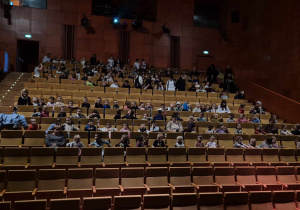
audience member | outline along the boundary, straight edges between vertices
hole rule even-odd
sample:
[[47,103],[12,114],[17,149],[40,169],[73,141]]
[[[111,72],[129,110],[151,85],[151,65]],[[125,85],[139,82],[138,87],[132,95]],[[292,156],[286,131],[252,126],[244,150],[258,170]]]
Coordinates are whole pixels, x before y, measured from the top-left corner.
[[154,142],[152,147],[165,147],[165,143],[163,139],[162,141],[163,134],[162,133],[158,133],[157,136],[157,138]]
[[61,118],[56,118],[53,124],[51,124],[45,132],[47,135],[50,130],[54,130],[55,125],[56,126],[59,126],[60,128],[59,130],[61,130],[61,123]]
[[194,147],[198,147],[197,148],[201,147],[205,147],[204,143],[202,142],[203,138],[201,134],[200,133],[197,137]]
[[172,118],[172,120],[168,122],[166,128],[167,126],[167,132],[182,132],[183,130],[183,128],[180,122],[177,121],[177,115],[173,115]]
[[137,136],[136,139],[136,147],[143,147],[147,146],[148,143],[147,138],[143,135],[139,135],[141,136]]
[[103,148],[104,144],[109,145],[107,146],[111,147],[111,145],[108,141],[104,140],[102,140],[102,134],[100,133],[96,133],[94,137],[95,140],[89,145],[89,147],[93,146],[95,147],[99,147]]
[[204,118],[204,114],[205,113],[201,112],[199,114],[199,118],[198,116],[197,121],[202,122],[206,122],[207,120],[205,116]]
[[21,89],[21,96],[19,97],[17,105],[32,105],[31,100],[31,99],[28,95],[28,91],[27,89],[23,89],[22,91]]
[[260,126],[257,126],[255,130],[255,134],[260,134],[265,135],[266,133],[263,129],[262,125],[258,125]]
[[287,130],[287,126],[286,125],[282,125],[282,129],[280,131],[280,135],[292,135],[292,133]]
[[242,126],[241,123],[237,123],[236,125],[236,129],[234,134],[243,134]]
[[228,130],[223,123],[221,123],[217,126],[219,127],[215,130],[215,133],[222,134],[227,134],[230,132]]
[[177,136],[177,140],[175,146],[176,147],[185,147],[184,141],[182,136]]
[[215,136],[211,135],[213,136],[210,136],[209,140],[206,145],[207,148],[217,148],[218,147],[215,141]]
[[114,146],[117,147],[124,147],[125,151],[127,147],[130,147],[129,142],[129,136],[124,134],[124,136],[123,134],[119,143]]
[[86,116],[82,114],[82,109],[78,108],[80,109],[77,109],[77,114],[72,115],[71,118],[76,118],[81,119],[82,118],[86,118]]
[[236,136],[235,138],[235,142],[233,146],[233,148],[248,148],[250,147],[242,142],[243,140],[244,139],[240,136]]
[[69,117],[66,118],[66,123],[62,124],[62,130],[67,131],[69,133],[71,131],[78,131],[79,129],[79,128],[75,126],[71,118]]
[[278,134],[278,128],[273,124],[276,123],[272,120],[270,120],[268,125],[264,128],[264,131],[268,134]]
[[28,130],[39,130],[39,126],[36,121],[36,119],[30,119],[30,125],[28,126]]
[[84,131],[96,131],[96,127],[94,125],[94,121],[91,119],[88,120],[88,124],[85,128]]
[[53,147],[55,148],[60,147],[64,147],[66,145],[66,141],[64,136],[62,135],[61,128],[60,126],[55,125],[53,128],[53,133],[49,134],[46,135],[46,138],[45,143],[47,147]]

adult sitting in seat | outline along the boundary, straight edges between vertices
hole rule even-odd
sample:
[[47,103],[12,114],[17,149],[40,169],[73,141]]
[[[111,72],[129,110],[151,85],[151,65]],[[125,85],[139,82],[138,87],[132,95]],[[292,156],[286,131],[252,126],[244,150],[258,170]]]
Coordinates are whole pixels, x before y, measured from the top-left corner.
[[157,114],[153,117],[153,120],[164,120],[164,117],[162,113],[162,110],[158,110]]
[[233,148],[248,148],[250,147],[242,142],[243,140],[244,139],[240,136],[236,136],[235,141],[236,141],[233,146]]
[[254,108],[256,112],[256,113],[261,114],[265,114],[266,112],[264,108],[262,106],[262,102],[261,101],[257,101],[255,105],[255,108]]
[[50,125],[46,131],[46,133],[47,135],[50,130],[54,130],[54,127],[57,126],[61,126],[61,118],[56,118],[53,124]]
[[275,122],[273,120],[269,120],[269,124],[264,128],[264,131],[268,134],[278,134],[278,129],[275,125]]
[[153,120],[150,128],[150,132],[162,132],[162,130],[158,125],[157,127],[157,122],[154,120]]
[[226,100],[222,100],[221,104],[219,105],[216,111],[216,112],[221,113],[230,113],[230,109],[228,108]]
[[64,136],[62,135],[61,128],[61,127],[56,125],[55,124],[53,133],[49,134],[47,134],[45,142],[46,143],[46,147],[53,147],[55,148],[60,147],[64,147],[66,144],[66,140]]
[[137,119],[134,115],[134,111],[133,110],[129,110],[127,114],[126,115],[121,118],[123,119]]
[[77,114],[72,115],[71,118],[78,118],[78,119],[82,118],[86,118],[86,116],[82,114],[82,109],[77,109]]
[[28,126],[24,115],[19,115],[15,113],[11,114],[7,114],[1,113],[0,116],[0,130],[2,130],[4,128],[11,130],[17,130],[21,129],[21,124],[25,130],[28,129]]
[[259,144],[258,148],[273,148],[272,144],[272,140],[273,140],[271,136],[267,136],[269,137],[266,137],[265,142],[263,142],[260,146]]
[[172,120],[167,123],[167,132],[182,132],[183,130],[182,124],[181,123],[177,121],[178,116],[176,115],[172,115]]
[[18,104],[16,105],[32,105],[31,99],[28,95],[28,91],[27,89],[23,89],[22,91],[21,89],[21,95],[18,100]]

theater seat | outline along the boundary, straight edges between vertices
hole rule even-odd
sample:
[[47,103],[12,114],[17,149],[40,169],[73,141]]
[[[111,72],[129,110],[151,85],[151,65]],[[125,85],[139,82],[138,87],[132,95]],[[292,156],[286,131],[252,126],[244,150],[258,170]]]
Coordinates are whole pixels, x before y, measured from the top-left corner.
[[247,166],[250,164],[244,161],[244,150],[239,148],[231,148],[226,150],[226,154],[227,162],[228,162],[235,166]]
[[172,199],[172,210],[185,210],[198,209],[197,206],[198,206],[197,203],[198,203],[197,194],[195,193],[181,193],[177,194],[173,194]]
[[114,205],[114,209],[117,210],[123,210],[128,209],[135,210],[139,210],[143,209],[141,207],[142,199],[141,195],[132,195],[130,196],[115,196],[114,198],[115,200]]
[[0,209],[3,210],[11,210],[11,202],[9,201],[3,201],[1,202],[0,203]]
[[262,149],[256,149],[253,148],[249,149],[244,149],[244,155],[245,161],[250,163],[251,165],[258,166],[266,166],[267,164],[268,163],[263,163],[262,161],[261,152],[262,154]]
[[283,185],[278,183],[277,184],[276,175],[276,171],[275,167],[266,167],[260,166],[262,167],[257,167],[256,170],[257,181],[258,183],[263,185],[264,190],[270,190],[268,191],[279,190],[283,190]]
[[255,191],[250,191],[249,194],[249,201],[251,210],[273,210],[272,197],[272,192],[270,191],[259,191],[261,192]]
[[223,210],[223,193],[219,192],[215,192],[213,193],[199,193],[199,204],[200,210]]
[[31,200],[27,201],[23,200],[25,201],[16,201],[14,205],[14,210],[27,210],[25,209],[32,210],[45,210],[46,208],[46,200]]
[[166,167],[147,167],[145,173],[145,179],[146,187],[150,190],[146,193],[151,194],[171,194],[171,188],[168,184],[168,175],[169,169]]
[[228,192],[224,193],[224,202],[225,210],[249,210],[248,199],[248,193],[246,192]]
[[207,158],[208,162],[215,166],[230,166],[230,163],[227,162],[225,158],[225,149],[223,148],[208,148],[207,151]]
[[295,168],[292,166],[278,166],[277,168],[276,166],[277,178],[278,183],[283,184],[285,190],[300,190],[300,184],[297,182],[295,172]]
[[235,169],[232,167],[216,167],[214,168],[214,172],[215,184],[219,186],[220,191],[225,192],[229,192],[240,191],[241,189],[241,187],[235,183]]
[[188,153],[188,160],[191,164],[193,166],[210,166],[210,164],[206,159],[206,148],[189,148]]
[[143,209],[147,210],[156,209],[165,210],[169,210],[170,208],[170,195],[168,194],[163,194],[157,195],[153,194],[155,195],[144,195],[143,199],[143,203],[144,207]]
[[71,199],[51,199],[50,202],[50,210],[66,210],[66,208],[71,210],[80,210],[80,199],[78,198],[75,198]]
[[196,188],[192,185],[191,178],[191,171],[190,167],[170,167],[169,176],[169,185],[171,186],[173,193],[192,193],[196,191]]
[[137,148],[131,147],[127,147],[126,150],[126,166],[135,167],[145,167],[149,164],[146,163],[146,149],[145,147]]
[[168,161],[172,167],[178,166],[179,167],[187,167],[191,165],[189,164],[191,163],[187,162],[187,150],[184,146],[184,148],[178,148],[170,147],[168,150]]
[[30,152],[29,148],[12,148],[6,147],[4,150],[4,156],[3,163],[1,167],[1,169],[9,170],[12,169],[23,169],[28,167],[28,159]]
[[95,197],[100,196],[104,196],[108,195],[115,196],[120,195],[120,193],[121,191],[119,186],[120,184],[119,178],[120,174],[119,168],[98,168],[96,169],[95,180],[95,188],[93,192],[94,196]]
[[293,191],[273,191],[273,200],[274,206],[276,210],[285,210],[296,209],[295,196],[295,192]]
[[262,185],[257,183],[256,178],[256,171],[255,167],[251,166],[247,167],[236,167],[236,180],[237,184],[241,186],[241,190],[244,191],[261,191],[262,189]]
[[193,167],[192,170],[192,176],[193,184],[197,189],[198,192],[216,192],[219,190],[218,186],[214,184],[213,174],[214,172],[212,167]]
[[106,167],[125,167],[124,154],[124,148],[120,147],[121,148],[107,147],[109,148],[104,148],[104,157],[103,166]]
[[167,156],[166,148],[150,147],[148,149],[147,155],[147,159],[149,166],[156,167],[168,167],[170,165],[167,161],[166,155]]
[[79,166],[82,167],[90,167],[88,168],[95,167],[102,167],[102,148],[93,148],[83,147],[85,148],[81,148],[81,153],[80,162]]
[[94,210],[98,209],[103,210],[109,210],[111,209],[112,199],[111,197],[91,197],[89,198],[83,198],[83,205],[82,210]]
[[144,184],[144,168],[121,168],[121,194],[124,195],[141,195],[145,194],[147,189],[146,188]]
[[78,166],[78,148],[64,147],[58,147],[56,153],[56,160],[55,167],[58,168],[73,168]]
[[54,165],[54,160],[55,152],[54,148],[50,148],[31,148],[31,156],[29,166],[29,168],[48,168],[52,168]]

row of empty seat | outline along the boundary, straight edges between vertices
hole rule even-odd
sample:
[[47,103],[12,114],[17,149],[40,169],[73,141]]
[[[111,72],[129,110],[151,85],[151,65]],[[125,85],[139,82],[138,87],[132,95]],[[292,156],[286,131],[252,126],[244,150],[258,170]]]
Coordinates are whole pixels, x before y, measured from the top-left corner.
[[150,166],[231,166],[247,166],[251,165],[258,166],[263,166],[272,165],[277,166],[284,165],[296,166],[300,165],[300,150],[286,149],[237,149],[211,148],[189,148],[188,150],[185,148],[159,148],[134,148],[127,147],[125,157],[124,154],[124,148],[112,147],[104,148],[103,153],[101,148],[81,148],[81,153],[78,157],[78,148],[67,148],[63,147],[57,148],[56,153],[54,148],[18,148],[8,147],[0,151],[0,155],[3,159],[0,169],[21,168],[50,168],[54,167],[58,168],[79,167],[103,167]]

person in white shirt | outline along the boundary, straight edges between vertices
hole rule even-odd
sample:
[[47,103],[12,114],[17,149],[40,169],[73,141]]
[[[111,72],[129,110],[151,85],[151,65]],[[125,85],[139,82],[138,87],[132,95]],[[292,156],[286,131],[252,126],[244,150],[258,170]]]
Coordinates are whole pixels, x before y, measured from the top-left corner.
[[40,77],[40,73],[43,69],[43,66],[41,62],[39,65],[35,67],[34,72],[34,77]]
[[80,63],[82,64],[80,65],[85,65],[86,59],[85,61],[85,57],[82,57]]
[[141,69],[146,69],[147,65],[145,61],[143,60],[145,59],[140,60],[142,61],[141,65]]
[[197,106],[193,109],[193,112],[201,112],[200,103],[198,101],[195,105]]
[[46,57],[45,55],[42,61],[43,63],[47,62],[51,62],[50,61],[51,54],[49,53],[47,53]]
[[53,60],[52,59],[52,63],[59,63],[59,61],[57,57],[55,56]]
[[219,105],[217,110],[215,111],[218,113],[231,113],[229,108],[228,108],[226,100],[222,100],[221,104]]
[[166,86],[166,90],[173,91],[175,91],[176,87],[175,86],[175,81],[170,77],[168,81],[167,82]]
[[115,80],[114,83],[112,83],[110,87],[118,88],[119,87],[118,84],[117,80]]
[[109,60],[108,58],[108,65],[111,67],[115,66],[114,65],[114,63],[113,56],[110,56]]
[[60,62],[62,64],[66,64],[66,62],[63,57],[61,57]]
[[140,68],[140,63],[138,58],[137,58],[133,65],[138,71]]

